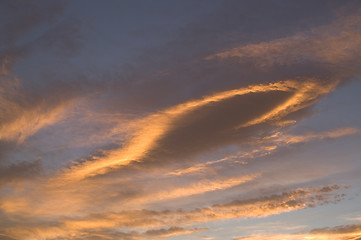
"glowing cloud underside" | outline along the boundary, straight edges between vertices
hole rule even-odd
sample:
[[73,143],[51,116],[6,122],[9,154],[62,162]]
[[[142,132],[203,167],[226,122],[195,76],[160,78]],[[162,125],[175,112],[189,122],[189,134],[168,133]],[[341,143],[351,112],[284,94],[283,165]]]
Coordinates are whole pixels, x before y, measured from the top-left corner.
[[276,240],[280,239],[291,240],[345,240],[359,240],[361,237],[361,224],[356,224],[352,225],[337,226],[332,228],[328,228],[314,229],[307,233],[280,234],[274,235],[258,235],[243,237],[236,238],[233,240],[259,240],[263,239],[268,240]]
[[293,94],[290,98],[270,111],[264,113],[239,127],[240,128],[267,122],[276,122],[290,113],[306,107],[313,103],[321,96],[333,90],[337,84],[337,80],[327,84],[312,79],[301,81],[294,81],[290,80],[264,85],[253,85],[243,88],[222,92],[196,100],[190,101],[164,110],[137,121],[136,125],[140,126],[133,136],[121,149],[110,151],[105,156],[100,158],[94,157],[94,159],[72,167],[64,172],[61,177],[66,181],[74,181],[83,179],[92,176],[107,173],[110,169],[122,166],[127,165],[134,161],[144,161],[143,157],[153,148],[156,146],[157,142],[162,136],[173,128],[172,123],[186,114],[201,108],[211,103],[220,102],[234,97],[251,93],[262,93],[276,91],[281,91],[288,92]]

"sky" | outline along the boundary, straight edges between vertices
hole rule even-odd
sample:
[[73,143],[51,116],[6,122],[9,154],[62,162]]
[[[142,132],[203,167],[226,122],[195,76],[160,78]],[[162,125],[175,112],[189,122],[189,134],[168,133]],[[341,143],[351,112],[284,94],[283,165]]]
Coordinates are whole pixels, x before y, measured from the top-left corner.
[[361,5],[361,1],[218,0],[159,0],[155,1],[127,0],[122,1],[108,0],[49,1],[0,0],[0,240],[260,240],[361,240]]

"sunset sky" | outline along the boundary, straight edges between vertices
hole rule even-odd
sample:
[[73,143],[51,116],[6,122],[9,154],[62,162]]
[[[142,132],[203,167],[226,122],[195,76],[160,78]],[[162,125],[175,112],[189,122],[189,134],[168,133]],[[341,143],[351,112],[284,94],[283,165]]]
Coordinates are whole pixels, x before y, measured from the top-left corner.
[[361,1],[285,0],[154,0],[106,0],[49,1],[45,0],[0,0],[0,240],[341,240],[361,240]]

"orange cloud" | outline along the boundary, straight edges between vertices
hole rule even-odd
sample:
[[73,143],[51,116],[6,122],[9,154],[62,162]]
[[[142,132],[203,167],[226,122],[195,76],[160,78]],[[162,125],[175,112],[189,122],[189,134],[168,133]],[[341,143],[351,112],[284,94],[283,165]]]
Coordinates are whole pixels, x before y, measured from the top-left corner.
[[187,114],[215,102],[221,102],[237,96],[249,94],[265,93],[275,91],[289,92],[293,94],[289,99],[274,108],[270,110],[238,127],[246,127],[267,122],[277,122],[290,113],[309,106],[321,96],[333,90],[336,86],[338,82],[332,82],[328,84],[322,83],[312,79],[301,81],[293,81],[291,80],[278,82],[265,85],[253,85],[243,88],[222,92],[196,100],[177,105],[164,110],[137,121],[134,124],[138,129],[130,140],[124,144],[121,149],[105,152],[105,156],[99,157],[93,157],[92,161],[87,161],[73,166],[62,174],[58,179],[60,181],[74,181],[83,179],[92,176],[105,173],[112,169],[135,162],[145,161],[144,158],[151,150],[156,148],[158,143],[166,133],[177,127],[173,123]]
[[335,130],[318,133],[309,133],[305,135],[294,135],[282,134],[281,132],[277,132],[277,133],[271,136],[264,138],[265,139],[275,143],[294,144],[303,142],[307,142],[313,140],[321,140],[327,138],[336,138],[345,136],[353,134],[359,132],[359,129],[348,127],[344,128],[340,128]]
[[274,235],[258,235],[243,237],[238,237],[233,240],[259,240],[263,239],[268,240],[277,240],[281,239],[290,240],[344,240],[357,240],[361,238],[361,224],[353,224],[355,225],[335,226],[337,227],[318,229],[314,229],[307,233],[282,234]]
[[26,103],[31,100],[22,95],[20,79],[8,73],[4,74],[0,74],[1,81],[0,86],[0,133],[0,141],[15,141],[19,143],[23,142],[27,138],[37,132],[41,129],[56,123],[63,119],[67,110],[73,106],[76,100],[74,99],[59,101],[59,103],[55,104],[42,101],[36,103],[35,106]]
[[91,225],[84,228],[78,228],[70,226],[56,226],[47,225],[39,226],[8,229],[4,235],[0,233],[0,237],[4,237],[6,239],[23,239],[25,236],[27,240],[37,240],[42,239],[55,240],[61,238],[71,239],[75,240],[86,239],[108,240],[111,239],[134,240],[162,239],[177,236],[190,234],[197,233],[201,231],[207,230],[207,228],[201,228],[187,229],[179,227],[172,227],[161,229],[154,229],[148,230],[144,232],[133,231],[129,232],[115,231],[110,229],[103,229],[99,230],[98,226],[93,229]]
[[0,127],[0,140],[11,141],[16,141],[19,143],[23,142],[26,138],[36,133],[41,129],[51,125],[59,121],[64,118],[66,110],[72,105],[66,102],[65,104],[61,104],[53,108],[48,110],[44,110],[44,106],[39,106],[34,109],[27,109],[22,112],[17,118],[7,123],[2,124]]
[[318,62],[325,64],[336,65],[340,65],[340,63],[347,63],[360,54],[361,36],[359,27],[361,23],[360,11],[357,11],[355,15],[351,15],[337,20],[333,23],[329,25],[320,27],[291,36],[270,41],[247,45],[226,50],[209,56],[205,58],[206,60],[235,58],[240,62],[254,62],[256,66],[262,69],[267,69],[273,66],[278,65],[282,66],[302,63],[307,61]]
[[[319,188],[314,188],[298,189],[280,194],[257,198],[241,200],[236,200],[225,204],[215,205],[204,208],[199,208],[188,211],[179,210],[173,211],[131,210],[119,212],[91,214],[84,217],[62,217],[54,218],[53,223],[44,224],[40,223],[31,226],[27,225],[14,226],[7,228],[3,228],[3,233],[10,237],[17,239],[21,236],[30,239],[39,239],[40,237],[48,239],[54,239],[61,237],[66,237],[74,239],[81,233],[103,233],[109,230],[114,232],[114,229],[154,229],[160,227],[164,228],[168,226],[188,226],[192,224],[225,219],[238,218],[261,217],[298,210],[339,201],[343,196],[334,192],[341,188],[336,185]],[[6,212],[6,209],[1,209]],[[37,219],[36,217],[33,222]]]
[[193,183],[188,186],[182,187],[172,187],[172,189],[159,192],[155,191],[148,196],[142,196],[140,200],[135,200],[136,203],[143,202],[163,201],[164,200],[176,198],[185,197],[214,191],[227,189],[235,186],[254,180],[262,174],[256,173],[257,174],[252,174],[238,177],[222,179],[223,178],[219,178],[212,180],[208,179]]

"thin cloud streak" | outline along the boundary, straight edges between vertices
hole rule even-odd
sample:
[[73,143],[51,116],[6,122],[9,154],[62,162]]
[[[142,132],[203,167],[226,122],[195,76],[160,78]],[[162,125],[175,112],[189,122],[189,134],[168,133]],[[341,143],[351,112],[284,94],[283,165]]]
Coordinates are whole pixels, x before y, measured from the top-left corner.
[[200,174],[204,174],[212,172],[211,170],[217,168],[217,166],[221,167],[229,163],[236,163],[242,165],[248,165],[248,160],[258,158],[264,157],[273,153],[281,147],[299,143],[304,143],[318,140],[338,138],[358,133],[360,130],[355,128],[347,127],[345,128],[340,128],[335,130],[327,131],[319,133],[309,133],[305,135],[295,135],[289,134],[282,132],[277,132],[269,136],[264,137],[256,140],[254,144],[256,145],[253,150],[248,152],[244,151],[238,153],[238,154],[227,156],[221,159],[193,165],[190,167],[178,169],[167,173],[167,175],[180,176],[185,175]]
[[33,135],[41,129],[45,128],[58,122],[65,118],[65,114],[68,109],[74,104],[70,103],[65,103],[48,110],[49,111],[44,110],[44,106],[40,106],[34,109],[24,111],[15,119],[10,122],[2,124],[0,127],[0,140],[5,141],[15,141],[21,143],[28,137]]
[[214,180],[207,179],[192,183],[191,185],[183,187],[174,187],[169,190],[158,192],[152,192],[150,196],[142,196],[140,200],[135,200],[135,203],[142,202],[150,203],[156,201],[162,201],[170,199],[185,197],[201,194],[208,192],[210,192],[227,189],[253,180],[258,178],[262,174],[257,173],[243,176],[223,179],[220,177]]
[[270,141],[271,143],[288,144],[293,144],[312,141],[313,140],[320,140],[324,139],[329,138],[329,139],[342,137],[360,132],[360,130],[355,128],[348,127],[346,128],[342,128],[330,131],[328,131],[320,133],[309,133],[305,135],[296,135],[284,134],[280,132],[278,132],[270,136],[263,139],[264,140]]
[[[355,66],[360,62],[352,63],[361,53],[358,48],[361,44],[360,23],[361,25],[360,11],[358,10],[352,15],[337,19],[334,23],[290,36],[266,42],[253,44],[253,43],[240,47],[238,47],[205,57],[206,60],[219,59],[236,58],[240,63],[245,62],[255,62],[257,67],[265,70],[278,65],[283,66],[299,64],[309,61],[331,66],[337,66],[347,64],[351,65],[348,73],[355,74],[352,70],[352,64]],[[343,69],[339,69],[340,73]]]

